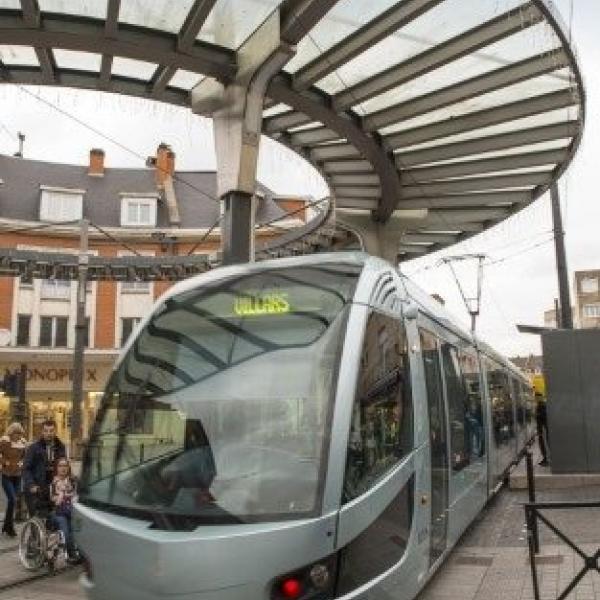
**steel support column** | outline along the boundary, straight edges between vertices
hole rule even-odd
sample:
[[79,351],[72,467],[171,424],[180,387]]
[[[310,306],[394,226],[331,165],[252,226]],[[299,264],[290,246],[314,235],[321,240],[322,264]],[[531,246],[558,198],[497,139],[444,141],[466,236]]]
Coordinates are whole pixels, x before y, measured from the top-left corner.
[[573,321],[568,279],[568,273],[564,240],[564,233],[561,214],[559,193],[557,184],[555,181],[550,187],[552,207],[553,223],[556,257],[560,302],[560,327],[566,329],[573,329]]
[[82,415],[85,341],[86,323],[85,311],[86,301],[87,272],[89,263],[88,246],[88,238],[89,222],[85,219],[81,219],[80,250],[78,264],[77,304],[76,313],[75,336],[75,344],[73,356],[73,378],[72,401],[71,434],[71,456],[79,459],[82,437]]
[[247,262],[254,257],[254,216],[253,195],[242,191],[231,191],[223,196],[224,208],[224,214],[221,226],[222,232],[222,240],[223,260],[224,264],[234,264]]
[[262,113],[266,88],[271,79],[293,55],[294,48],[281,40],[280,15],[276,10],[243,45],[238,52],[238,73],[232,82],[225,82],[209,79],[202,80],[191,92],[192,112],[213,117],[217,166],[217,183],[219,196],[224,203],[222,235],[223,263],[228,264],[253,261],[254,212],[252,199],[255,191],[257,162],[262,123]]

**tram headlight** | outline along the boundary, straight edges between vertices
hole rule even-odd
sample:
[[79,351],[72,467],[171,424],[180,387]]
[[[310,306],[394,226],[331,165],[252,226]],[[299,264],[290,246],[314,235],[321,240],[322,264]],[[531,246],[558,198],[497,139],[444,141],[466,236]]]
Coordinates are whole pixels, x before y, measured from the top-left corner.
[[319,563],[312,567],[309,573],[310,580],[317,589],[325,589],[328,585],[331,578],[329,569],[326,564]]
[[271,595],[271,600],[327,600],[333,597],[333,590],[335,581],[336,557],[331,556],[300,569],[277,578],[273,583]]

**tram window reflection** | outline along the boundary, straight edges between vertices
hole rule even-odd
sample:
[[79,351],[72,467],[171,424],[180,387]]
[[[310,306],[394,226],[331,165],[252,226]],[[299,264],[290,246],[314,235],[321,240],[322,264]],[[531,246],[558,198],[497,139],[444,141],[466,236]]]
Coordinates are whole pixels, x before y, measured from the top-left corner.
[[515,428],[512,398],[509,379],[504,369],[492,361],[486,359],[486,365],[489,393],[491,399],[492,411],[492,419],[495,445],[499,447],[510,444],[515,437]]
[[460,471],[472,462],[480,460],[485,454],[485,442],[482,401],[479,377],[479,367],[476,354],[460,350],[448,343],[443,343],[442,348],[443,366],[449,414],[450,430],[451,464],[454,471]]
[[475,461],[480,459],[486,454],[482,396],[479,361],[476,355],[472,352],[460,351],[459,356],[460,366],[465,385],[466,391],[465,422],[467,430],[466,441],[467,439],[467,449],[471,461]]
[[281,269],[236,277],[174,296],[158,309],[137,337],[114,373],[100,409],[83,470],[81,501],[108,506],[111,510],[156,519],[189,519],[196,523],[249,522],[295,518],[318,514],[325,472],[325,460],[337,368],[343,344],[349,306],[360,270],[356,266],[340,264],[306,268]]
[[400,321],[374,311],[370,316],[367,324],[358,380],[358,389],[353,408],[348,447],[344,489],[344,501],[348,501],[367,491],[377,480],[413,449],[413,417],[407,344],[404,326]]

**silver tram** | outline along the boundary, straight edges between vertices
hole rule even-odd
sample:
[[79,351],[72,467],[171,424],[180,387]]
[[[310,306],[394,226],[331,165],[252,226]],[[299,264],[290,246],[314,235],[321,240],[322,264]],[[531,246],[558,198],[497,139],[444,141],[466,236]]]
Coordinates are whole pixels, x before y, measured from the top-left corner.
[[416,595],[499,485],[532,436],[532,398],[528,382],[506,360],[453,323],[445,309],[396,272],[387,262],[359,253],[335,253],[223,268],[178,284],[162,297],[126,345],[109,381],[84,460],[81,493],[74,522],[77,540],[89,562],[81,581],[90,598],[106,600],[184,599],[189,600],[320,600],[331,599],[408,600]]

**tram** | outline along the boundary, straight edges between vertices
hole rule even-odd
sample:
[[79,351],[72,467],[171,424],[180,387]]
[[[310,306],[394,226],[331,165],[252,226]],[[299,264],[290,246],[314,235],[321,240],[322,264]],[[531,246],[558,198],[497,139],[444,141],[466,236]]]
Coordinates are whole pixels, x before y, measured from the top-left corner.
[[384,261],[361,253],[337,253],[282,259],[222,268],[177,284],[161,298],[125,346],[108,383],[84,460],[80,495],[74,522],[77,541],[89,561],[81,581],[90,598],[108,600],[184,599],[189,600],[323,600],[328,599],[409,600],[414,598],[500,485],[532,436],[532,394],[527,380],[503,357],[459,327],[445,309]]

